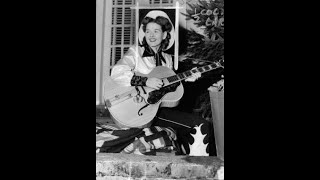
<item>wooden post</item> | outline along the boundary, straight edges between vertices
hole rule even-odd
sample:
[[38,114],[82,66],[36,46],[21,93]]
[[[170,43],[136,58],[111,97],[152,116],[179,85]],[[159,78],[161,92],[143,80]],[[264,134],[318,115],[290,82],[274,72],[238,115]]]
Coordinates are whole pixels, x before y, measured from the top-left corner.
[[101,74],[103,58],[102,59],[103,49],[103,43],[104,17],[103,18],[104,12],[104,6],[105,0],[97,0],[96,3],[96,105],[100,105],[101,103],[101,77],[102,79]]
[[218,158],[219,158],[224,161],[224,91],[219,91],[218,88],[212,86],[208,88],[210,97],[212,113],[213,120],[214,132],[216,144],[217,154]]

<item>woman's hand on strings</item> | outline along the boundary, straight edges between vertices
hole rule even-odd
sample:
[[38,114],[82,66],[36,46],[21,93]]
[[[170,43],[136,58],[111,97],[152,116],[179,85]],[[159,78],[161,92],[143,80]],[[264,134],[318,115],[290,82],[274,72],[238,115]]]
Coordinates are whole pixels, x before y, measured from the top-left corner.
[[[192,73],[192,76],[184,80],[190,82],[194,82],[195,81],[201,77],[201,73],[199,72],[195,72],[197,73]],[[196,67],[192,69],[198,69]]]
[[146,82],[146,86],[152,88],[156,89],[160,89],[163,85],[163,83],[161,79],[157,78],[148,78]]

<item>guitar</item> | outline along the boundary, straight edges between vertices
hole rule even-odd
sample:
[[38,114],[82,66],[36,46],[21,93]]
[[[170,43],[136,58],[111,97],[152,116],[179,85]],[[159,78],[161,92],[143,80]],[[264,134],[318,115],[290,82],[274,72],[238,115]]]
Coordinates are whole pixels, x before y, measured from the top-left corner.
[[172,69],[162,66],[157,66],[148,74],[135,73],[139,76],[150,77],[155,77],[161,79],[164,83],[163,87],[158,90],[152,88],[139,86],[122,86],[113,81],[111,78],[107,78],[104,84],[104,98],[106,106],[107,107],[114,122],[121,128],[140,128],[149,127],[159,108],[160,107],[173,107],[177,106],[184,93],[184,89],[181,81],[190,77],[194,73],[198,72],[203,73],[216,69],[223,66],[219,63],[216,63],[208,65],[177,74]]

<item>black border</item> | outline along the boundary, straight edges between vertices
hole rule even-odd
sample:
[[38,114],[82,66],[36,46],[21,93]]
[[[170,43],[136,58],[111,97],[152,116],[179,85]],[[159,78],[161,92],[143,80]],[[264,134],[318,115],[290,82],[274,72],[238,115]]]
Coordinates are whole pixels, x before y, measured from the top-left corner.
[[95,173],[95,151],[94,144],[95,124],[94,120],[95,108],[95,75],[96,7],[95,1],[88,2],[61,2],[17,2],[13,4],[3,5],[8,11],[2,24],[4,32],[2,41],[6,46],[2,48],[7,55],[2,65],[2,76],[5,80],[2,83],[3,96],[2,131],[4,139],[2,143],[4,157],[3,162],[7,166],[5,172],[11,177],[29,177],[33,179],[41,179],[49,177],[55,179],[94,179]]

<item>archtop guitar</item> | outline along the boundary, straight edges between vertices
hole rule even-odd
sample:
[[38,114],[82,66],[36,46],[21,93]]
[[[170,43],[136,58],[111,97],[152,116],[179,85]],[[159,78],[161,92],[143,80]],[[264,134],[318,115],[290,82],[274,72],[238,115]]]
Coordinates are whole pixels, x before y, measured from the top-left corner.
[[176,74],[172,69],[162,66],[157,66],[148,74],[135,73],[139,76],[150,77],[155,77],[161,79],[164,83],[163,87],[158,90],[144,86],[123,86],[118,84],[110,78],[107,78],[104,84],[104,97],[105,103],[115,123],[122,128],[140,128],[149,127],[159,108],[160,107],[173,107],[177,106],[184,93],[184,89],[182,83],[179,82],[186,79],[198,72],[203,73],[222,67],[220,63],[212,64]]

